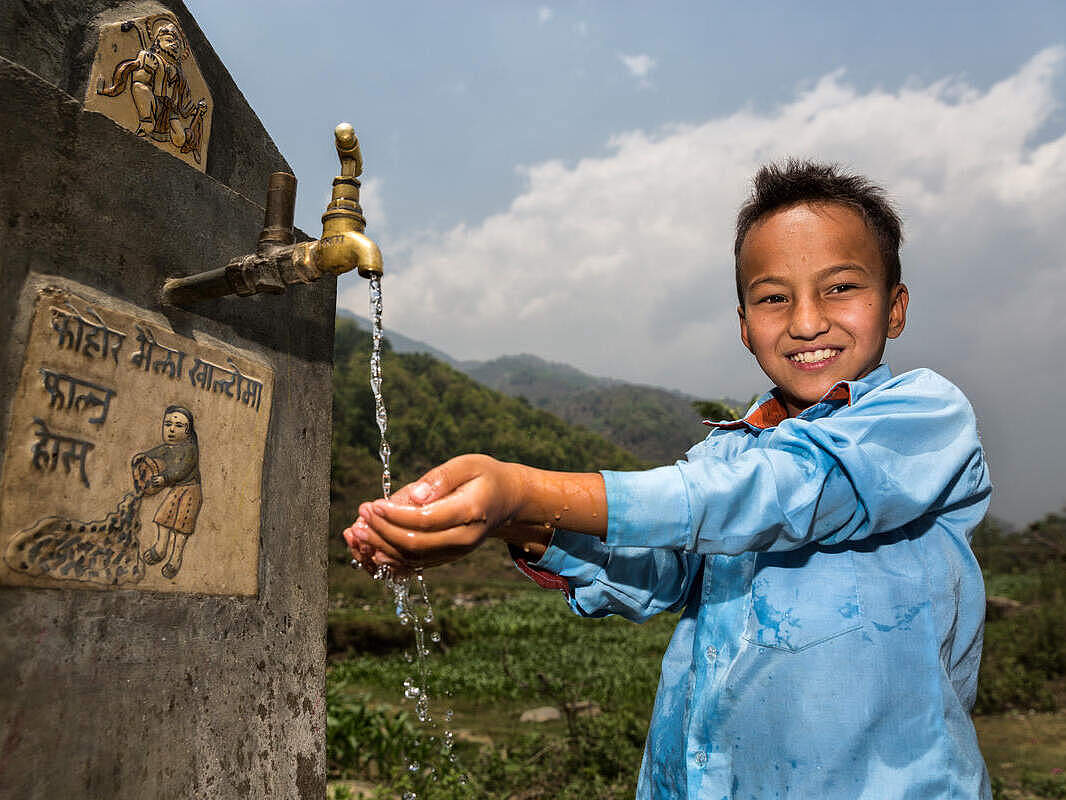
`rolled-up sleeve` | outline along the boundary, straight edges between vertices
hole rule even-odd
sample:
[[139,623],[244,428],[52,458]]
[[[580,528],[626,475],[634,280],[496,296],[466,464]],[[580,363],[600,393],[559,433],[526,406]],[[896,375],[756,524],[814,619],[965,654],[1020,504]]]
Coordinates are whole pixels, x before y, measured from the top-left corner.
[[558,529],[549,547],[538,561],[528,564],[528,568],[562,578],[566,582],[568,602],[576,614],[588,617],[599,617],[614,614],[639,622],[663,611],[677,610],[683,605],[702,558],[695,554],[643,547],[609,547],[595,537]]
[[829,544],[893,530],[930,513],[985,499],[990,488],[973,412],[961,391],[929,370],[918,370],[887,381],[852,404],[819,419],[792,418],[758,434],[756,445],[727,459],[714,456],[713,449],[700,459],[643,472],[604,472],[608,509],[608,547],[638,546],[732,555],[749,550],[789,550],[817,541]]

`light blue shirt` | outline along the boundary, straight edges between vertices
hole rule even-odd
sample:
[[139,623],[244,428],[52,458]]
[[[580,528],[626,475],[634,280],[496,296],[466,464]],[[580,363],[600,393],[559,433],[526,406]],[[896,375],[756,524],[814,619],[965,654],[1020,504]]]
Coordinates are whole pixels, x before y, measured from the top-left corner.
[[620,615],[639,622],[662,610],[683,610],[665,657],[638,785],[637,798],[800,798],[804,799],[991,798],[989,781],[969,714],[976,692],[985,607],[982,574],[969,546],[970,534],[986,512],[991,488],[973,412],[963,393],[942,377],[924,368],[894,377],[884,364],[859,381],[842,382],[796,418],[787,418],[772,392],[762,397],[743,422],[720,424],[679,463],[643,472],[604,472],[608,506],[607,541],[559,530],[542,558],[528,570],[541,584],[565,587],[572,610],[584,616]]

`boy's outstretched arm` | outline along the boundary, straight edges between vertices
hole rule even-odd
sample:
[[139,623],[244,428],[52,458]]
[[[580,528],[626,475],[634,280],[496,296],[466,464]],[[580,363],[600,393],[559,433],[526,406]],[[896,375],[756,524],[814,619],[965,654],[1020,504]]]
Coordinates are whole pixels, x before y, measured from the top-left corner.
[[484,455],[464,455],[431,470],[389,501],[382,499],[360,505],[358,522],[348,529],[358,544],[378,551],[402,563],[421,566],[453,560],[477,547],[490,533],[514,544],[545,545],[554,526],[603,538],[606,534],[607,504],[603,479],[599,473],[571,473],[553,472],[500,461]]

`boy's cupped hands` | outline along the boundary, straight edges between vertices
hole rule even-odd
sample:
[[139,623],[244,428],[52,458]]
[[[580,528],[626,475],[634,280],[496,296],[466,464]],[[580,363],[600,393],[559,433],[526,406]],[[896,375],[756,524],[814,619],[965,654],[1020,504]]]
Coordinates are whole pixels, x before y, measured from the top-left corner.
[[462,455],[434,468],[387,499],[381,498],[360,505],[358,519],[342,533],[354,557],[373,571],[373,565],[387,564],[400,571],[452,562],[475,549],[488,537],[499,538],[535,554],[543,551],[556,525],[602,536],[607,511],[602,477],[597,473],[565,473],[549,472],[500,461],[485,455]]

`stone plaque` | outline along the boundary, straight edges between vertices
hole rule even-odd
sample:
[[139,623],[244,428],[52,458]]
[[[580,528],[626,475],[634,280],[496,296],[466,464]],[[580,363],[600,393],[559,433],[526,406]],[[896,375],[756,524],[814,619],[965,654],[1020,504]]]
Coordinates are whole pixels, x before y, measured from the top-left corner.
[[176,18],[167,12],[103,25],[99,29],[99,42],[93,63],[85,101],[86,109],[104,114],[123,127],[202,171],[206,170],[206,158],[213,106],[209,90]]
[[0,584],[248,595],[257,593],[261,477],[273,388],[273,369],[247,353],[178,335],[157,321],[93,304],[63,289],[45,288],[38,293],[19,383],[14,396],[0,488]]

